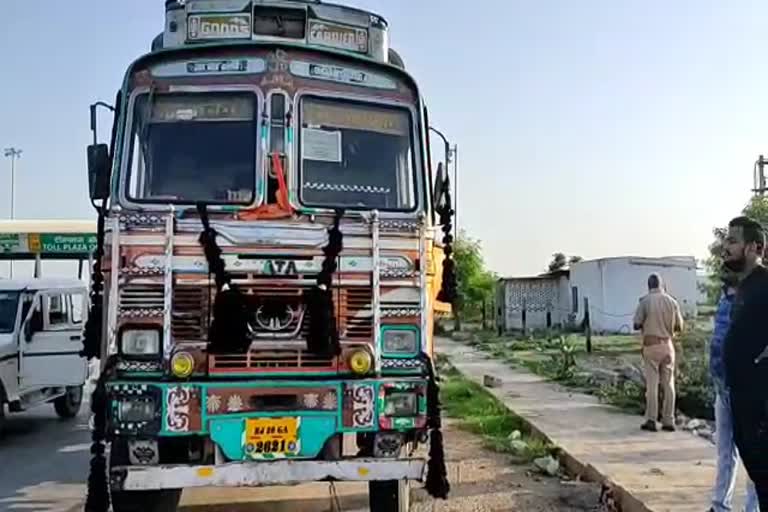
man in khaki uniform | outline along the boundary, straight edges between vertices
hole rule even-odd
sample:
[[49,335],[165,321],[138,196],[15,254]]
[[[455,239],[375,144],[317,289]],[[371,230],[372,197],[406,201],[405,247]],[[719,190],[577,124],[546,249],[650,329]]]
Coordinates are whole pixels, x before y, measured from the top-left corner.
[[683,320],[678,302],[665,292],[661,278],[658,274],[651,274],[648,279],[649,294],[641,299],[634,318],[634,328],[642,332],[643,342],[642,352],[645,365],[646,397],[646,420],[641,429],[657,432],[658,406],[658,387],[660,382],[663,390],[662,427],[664,431],[674,431],[675,393],[674,377],[675,361],[675,349],[672,341],[673,335],[683,330]]

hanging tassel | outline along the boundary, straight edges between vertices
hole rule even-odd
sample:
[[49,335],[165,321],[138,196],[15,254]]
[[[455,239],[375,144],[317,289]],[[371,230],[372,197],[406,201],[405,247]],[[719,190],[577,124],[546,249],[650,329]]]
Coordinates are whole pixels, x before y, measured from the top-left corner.
[[325,256],[320,273],[317,278],[316,286],[305,293],[305,301],[309,318],[309,327],[307,337],[307,347],[309,352],[322,355],[337,356],[341,353],[341,349],[331,286],[333,275],[337,268],[337,260],[343,249],[343,235],[339,227],[344,210],[337,210],[332,226],[329,230],[329,240],[327,245],[323,250]]
[[450,181],[446,178],[443,187],[444,202],[436,208],[439,215],[439,221],[442,227],[444,252],[445,257],[443,262],[441,286],[440,292],[438,293],[437,300],[445,303],[454,304],[457,298],[457,280],[455,262],[453,259],[453,246],[454,238],[452,234],[453,226],[452,222],[455,212],[452,206],[452,201],[450,191]]
[[91,272],[91,282],[89,298],[89,311],[86,321],[83,334],[83,347],[80,355],[88,361],[101,356],[101,341],[103,322],[103,298],[104,278],[101,267],[101,263],[104,256],[104,251],[106,200],[97,207],[97,232],[96,245]]
[[245,353],[249,350],[251,343],[249,335],[249,310],[247,302],[243,295],[232,282],[226,270],[221,250],[216,241],[217,232],[210,227],[207,209],[204,204],[198,204],[198,211],[204,228],[199,237],[199,242],[203,249],[210,272],[213,274],[217,291],[213,307],[213,317],[209,330],[209,351],[214,354],[235,353]]
[[91,453],[90,470],[87,483],[87,494],[84,512],[108,512],[110,505],[110,497],[106,455],[107,403],[106,382],[109,377],[116,362],[115,356],[111,356],[100,375],[91,397],[91,410],[94,420],[91,434],[92,442],[90,451]]
[[425,488],[431,497],[438,499],[446,499],[450,491],[450,484],[447,477],[447,472],[442,431],[440,392],[437,378],[431,358],[426,354],[422,354],[422,360],[428,371],[427,394],[427,426],[430,431],[429,435],[430,439],[429,455]]

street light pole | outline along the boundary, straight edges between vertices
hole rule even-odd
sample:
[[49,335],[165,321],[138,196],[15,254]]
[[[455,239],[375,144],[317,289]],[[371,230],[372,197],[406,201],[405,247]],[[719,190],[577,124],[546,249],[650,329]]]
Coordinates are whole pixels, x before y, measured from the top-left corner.
[[458,240],[460,233],[459,229],[458,206],[458,191],[459,165],[458,148],[457,144],[454,144],[453,151],[454,177],[454,237]]
[[[4,157],[10,158],[11,166],[11,188],[10,195],[11,193],[10,208],[10,219],[15,220],[15,168],[16,160],[20,158],[22,154],[22,149],[11,147],[4,149]],[[10,266],[9,277],[13,279],[13,262],[11,259]]]

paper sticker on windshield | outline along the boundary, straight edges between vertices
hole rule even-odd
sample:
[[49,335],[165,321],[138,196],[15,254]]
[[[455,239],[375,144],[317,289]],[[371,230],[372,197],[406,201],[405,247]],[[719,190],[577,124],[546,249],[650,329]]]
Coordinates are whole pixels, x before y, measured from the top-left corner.
[[340,131],[329,131],[311,128],[303,128],[301,143],[303,159],[337,163],[341,163],[342,159],[342,150],[341,146],[342,138]]

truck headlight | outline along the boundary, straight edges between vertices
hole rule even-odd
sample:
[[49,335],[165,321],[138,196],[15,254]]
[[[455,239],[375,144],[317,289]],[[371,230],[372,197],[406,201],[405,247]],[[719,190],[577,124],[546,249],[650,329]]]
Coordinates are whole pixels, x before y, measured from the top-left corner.
[[392,417],[409,417],[416,416],[418,412],[418,397],[416,393],[400,392],[387,394],[385,397],[384,404],[384,415]]
[[137,400],[123,400],[118,403],[118,416],[121,422],[126,423],[135,423],[148,422],[154,420],[155,410],[155,405],[153,401],[149,400]]
[[412,329],[387,329],[383,331],[382,340],[382,349],[384,354],[389,355],[415,355],[418,351],[418,334],[416,330]]
[[127,329],[122,332],[121,339],[121,353],[128,356],[147,356],[158,355],[160,350],[160,334],[159,330],[140,329]]

